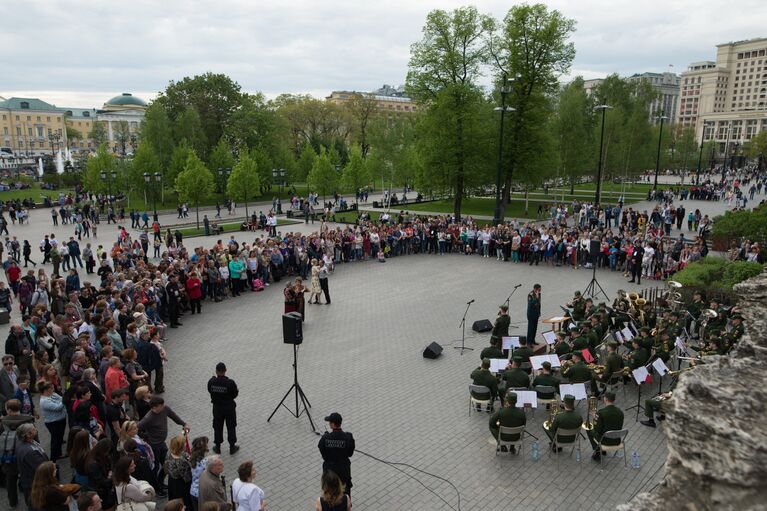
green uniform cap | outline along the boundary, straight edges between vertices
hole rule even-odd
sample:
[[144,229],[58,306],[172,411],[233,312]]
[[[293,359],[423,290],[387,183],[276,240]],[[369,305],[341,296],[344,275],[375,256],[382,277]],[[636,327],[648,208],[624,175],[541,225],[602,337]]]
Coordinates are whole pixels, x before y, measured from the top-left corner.
[[575,400],[575,396],[574,396],[570,394],[566,394],[563,398],[564,403],[570,405],[574,405]]
[[498,307],[502,310],[507,311],[508,311],[509,307],[507,306],[509,305],[503,304]]
[[524,357],[522,356],[514,356],[512,360],[515,362],[520,364],[524,362]]
[[613,392],[605,392],[604,397],[608,400],[612,402],[615,401],[616,397],[615,393]]
[[511,391],[509,391],[506,396],[506,399],[512,404],[516,403],[518,398],[517,394],[515,392]]
[[542,368],[547,369],[545,370],[550,370],[551,368],[551,363],[547,361],[546,361],[542,363]]

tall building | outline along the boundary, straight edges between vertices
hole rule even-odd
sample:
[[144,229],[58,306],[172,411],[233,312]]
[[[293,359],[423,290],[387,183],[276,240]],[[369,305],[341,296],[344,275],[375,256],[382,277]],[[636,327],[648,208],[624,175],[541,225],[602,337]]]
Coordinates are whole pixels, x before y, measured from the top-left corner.
[[639,74],[635,74],[627,78],[628,81],[633,82],[645,81],[651,85],[658,94],[658,98],[653,101],[649,106],[649,119],[652,124],[658,124],[661,113],[667,117],[667,123],[672,124],[677,122],[678,103],[680,94],[680,77],[674,73],[669,72],[659,73],[646,72]]
[[720,154],[735,155],[743,144],[762,131],[767,130],[767,38],[759,38],[717,45],[716,61],[693,62],[681,76],[681,96],[679,106],[679,121],[684,126],[695,127],[697,139],[716,140]]
[[604,81],[604,79],[590,79],[588,80],[584,80],[584,88],[588,96],[592,95],[596,89],[598,89]]

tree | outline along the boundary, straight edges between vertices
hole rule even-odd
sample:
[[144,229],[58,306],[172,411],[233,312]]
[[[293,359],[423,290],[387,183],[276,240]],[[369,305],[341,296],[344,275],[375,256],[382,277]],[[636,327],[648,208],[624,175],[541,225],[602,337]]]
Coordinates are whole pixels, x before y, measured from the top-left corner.
[[763,130],[746,143],[744,149],[745,153],[748,157],[756,159],[760,170],[767,168],[767,130]]
[[95,193],[105,193],[108,188],[107,182],[101,178],[101,173],[104,172],[108,174],[115,168],[115,160],[114,155],[107,150],[106,144],[101,144],[98,148],[95,155],[88,159],[84,179],[84,185],[86,190]]
[[568,180],[570,185],[570,193],[574,194],[574,184],[582,175],[593,170],[589,168],[593,158],[588,150],[591,146],[592,121],[588,96],[584,87],[584,82],[581,77],[578,77],[566,86],[559,95],[555,121],[555,133],[559,155],[559,170],[558,175]]
[[366,157],[368,151],[370,147],[368,141],[368,125],[375,115],[378,109],[378,104],[373,94],[354,93],[350,99],[344,104],[349,111],[349,115],[354,125],[354,134],[361,151],[362,158]]
[[[234,158],[230,147],[223,137],[213,149],[210,154],[208,165],[210,170],[214,173],[214,179],[218,174],[218,169],[232,169],[234,165]],[[219,190],[223,191],[227,189],[227,183],[225,173],[222,178],[223,182],[218,183]]]
[[161,165],[161,171],[166,171],[170,164],[173,151],[175,145],[171,123],[164,105],[158,102],[153,102],[147,109],[141,127],[141,141],[148,144],[152,148],[153,152],[159,160]]
[[459,219],[466,185],[466,178],[470,171],[467,167],[471,151],[478,145],[467,123],[481,98],[478,82],[482,67],[489,58],[482,38],[492,29],[492,19],[480,14],[475,7],[461,7],[450,12],[439,10],[431,11],[427,16],[422,39],[411,46],[409,69],[406,82],[407,89],[412,96],[428,105],[426,115],[445,124],[431,123],[424,133],[433,144],[441,146],[444,152],[430,151],[433,160],[427,163],[439,168],[449,180],[449,185],[454,197],[453,206],[455,216]]
[[295,181],[300,181],[302,182],[306,180],[308,175],[312,168],[317,154],[312,147],[311,144],[305,143],[301,150],[300,156],[297,163]]
[[186,140],[190,148],[194,150],[199,154],[208,155],[205,136],[198,111],[193,107],[188,107],[179,114],[174,123],[174,134],[177,144],[182,140]]
[[68,125],[66,127],[66,136],[67,140],[81,140],[82,138],[82,133],[78,130]]
[[[146,173],[151,175],[151,186],[154,186],[154,174],[160,170],[161,166],[160,162],[151,145],[147,141],[143,141],[138,147],[134,155],[131,168],[126,180],[126,186],[129,191],[144,190],[144,201],[147,202],[147,196],[146,194],[148,186],[143,175]],[[155,189],[151,193],[158,193]]]
[[193,151],[189,146],[185,139],[184,139],[174,148],[169,166],[164,176],[164,180],[170,183],[175,183],[176,178],[185,168],[189,156]]
[[214,189],[214,179],[212,174],[192,150],[188,155],[186,164],[183,171],[175,178],[175,188],[181,200],[191,202],[195,205],[196,213],[196,225],[199,230],[199,208],[200,202],[204,200],[212,194]]
[[104,144],[108,143],[108,134],[107,130],[103,121],[93,121],[92,127],[90,132],[89,137],[94,143],[97,148]]
[[124,156],[127,154],[127,147],[131,140],[130,127],[128,121],[121,120],[119,121],[113,122],[112,127],[114,141],[115,139],[116,146],[120,153]]
[[344,188],[348,190],[353,190],[355,193],[368,184],[370,180],[367,171],[361,148],[359,147],[353,147],[350,152],[349,160],[342,173],[341,180]]
[[307,178],[307,183],[310,189],[319,193],[323,198],[330,193],[335,192],[337,187],[338,175],[326,151],[322,150],[320,154],[316,155],[313,166]]
[[[192,108],[198,113],[202,135],[199,142],[200,156],[206,158],[210,150],[217,143],[232,124],[232,119],[235,113],[243,104],[244,96],[239,85],[228,76],[209,72],[204,74],[191,77],[186,77],[177,82],[171,82],[155,101],[166,107],[170,119],[175,122],[187,109]],[[192,147],[198,148],[197,139],[187,138]]]
[[555,141],[549,128],[553,110],[551,99],[558,90],[558,78],[569,71],[575,55],[574,44],[568,40],[575,29],[575,21],[564,17],[558,10],[550,10],[543,4],[521,4],[511,8],[497,30],[493,30],[488,38],[488,47],[500,74],[504,73],[515,78],[511,88],[509,105],[516,110],[508,116],[509,129],[504,142],[503,166],[504,172],[501,211],[502,218],[511,196],[513,174],[528,185],[540,183],[551,169],[556,167]]
[[256,160],[252,157],[248,151],[243,151],[240,155],[239,161],[235,164],[227,184],[227,194],[236,201],[245,203],[246,219],[248,218],[248,202],[250,199],[261,195],[260,190],[260,180]]
[[273,182],[272,170],[274,166],[272,161],[268,154],[262,149],[255,149],[251,152],[251,156],[255,161],[259,177],[259,183],[260,193],[271,190]]

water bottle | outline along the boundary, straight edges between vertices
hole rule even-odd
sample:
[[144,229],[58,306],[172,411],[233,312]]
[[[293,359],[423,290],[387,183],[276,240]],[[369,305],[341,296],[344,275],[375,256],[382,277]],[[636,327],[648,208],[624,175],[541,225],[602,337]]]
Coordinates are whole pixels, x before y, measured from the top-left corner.
[[532,460],[533,462],[537,462],[539,458],[539,441],[535,440],[532,445],[531,453],[532,455]]
[[635,449],[632,454],[631,467],[634,469],[640,469],[640,457],[637,451]]
[[582,449],[578,448],[576,450],[576,462],[580,463],[582,459],[581,450]]

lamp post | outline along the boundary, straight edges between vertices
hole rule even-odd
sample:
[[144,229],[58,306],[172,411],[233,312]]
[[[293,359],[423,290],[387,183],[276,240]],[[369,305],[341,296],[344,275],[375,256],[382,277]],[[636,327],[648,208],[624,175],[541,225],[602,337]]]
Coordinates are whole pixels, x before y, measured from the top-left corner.
[[613,108],[606,104],[596,106],[596,109],[602,111],[599,156],[596,182],[595,201],[595,206],[601,202],[601,180],[603,161],[603,145],[605,122],[605,114],[606,110],[611,108]]
[[59,143],[61,139],[61,135],[57,132],[53,132],[49,130],[48,138],[50,143],[52,154],[54,157],[55,155],[55,148]]
[[660,161],[661,145],[663,128],[664,120],[669,119],[661,111],[661,115],[658,117],[660,120],[660,126],[658,144],[656,159],[656,166],[654,180],[653,191],[655,192],[657,189]]
[[728,169],[728,154],[729,144],[731,129],[731,121],[729,121],[727,125],[727,134],[725,143],[723,163],[722,172],[722,179],[724,179]]
[[221,184],[221,192],[222,190],[224,204],[226,205],[226,187],[228,178],[231,174],[231,168],[218,168],[217,171]]
[[504,130],[504,123],[505,113],[514,111],[514,108],[506,106],[506,99],[511,90],[508,84],[507,74],[503,72],[502,82],[500,89],[501,101],[501,106],[493,109],[500,112],[499,140],[496,179],[496,192],[494,213],[493,220],[493,226],[502,223],[501,212],[501,186],[502,164],[503,152]]
[[700,146],[699,157],[696,174],[696,186],[700,186],[700,177],[702,162],[702,156],[704,147],[704,143],[707,125],[707,121],[703,120],[703,126]]
[[101,179],[107,183],[108,189],[108,194],[111,201],[112,192],[111,185],[112,181],[116,180],[117,176],[117,172],[114,170],[108,173],[106,171],[102,170],[100,174]]
[[154,221],[158,221],[158,215],[156,207],[156,195],[155,187],[151,187],[152,177],[153,176],[156,183],[161,187],[162,179],[162,174],[159,172],[155,172],[154,175],[147,172],[146,171],[143,175],[146,185],[150,189],[153,202],[153,213]]
[[[277,214],[282,214],[281,201],[281,197],[282,189],[284,182],[285,172],[285,168],[279,169],[272,169],[272,173],[273,181],[277,181],[278,185]],[[337,172],[339,171],[340,165],[335,166]]]

